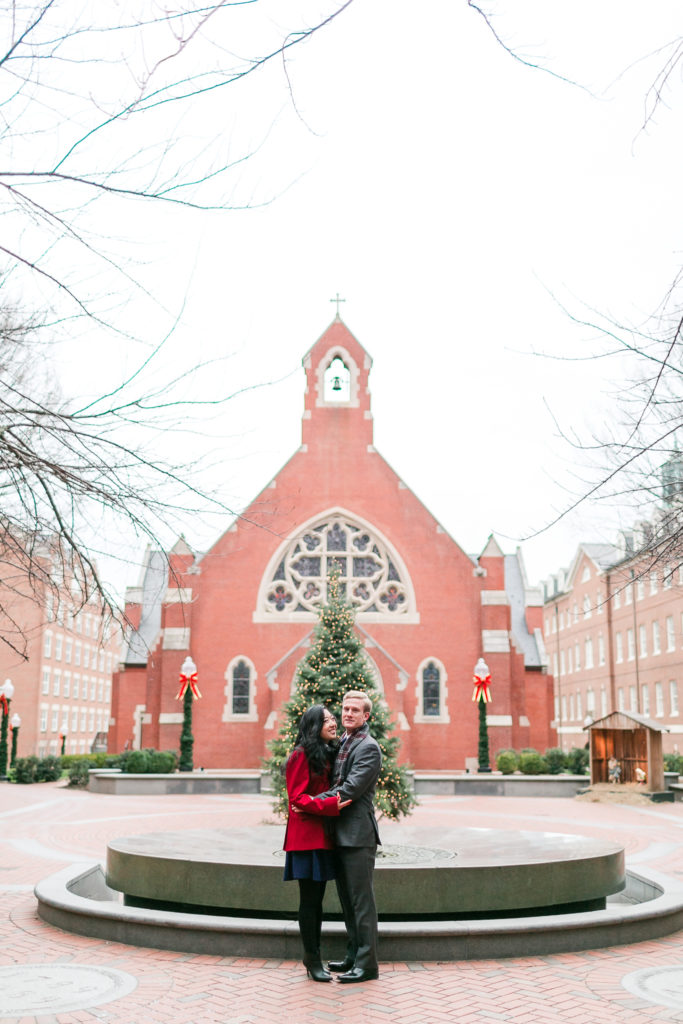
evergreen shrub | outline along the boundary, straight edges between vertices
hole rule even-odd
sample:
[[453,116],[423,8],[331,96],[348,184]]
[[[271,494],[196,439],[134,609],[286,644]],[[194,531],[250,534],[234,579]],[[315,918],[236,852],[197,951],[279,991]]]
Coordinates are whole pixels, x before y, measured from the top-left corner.
[[518,757],[514,750],[500,750],[496,757],[496,766],[498,771],[505,775],[513,774],[518,769],[519,761]]
[[81,759],[73,761],[68,770],[69,787],[83,787],[87,786],[89,779],[89,768],[91,767],[86,759]]
[[558,747],[546,749],[544,756],[546,763],[548,773],[554,775],[559,774],[566,770],[566,758],[562,749]]
[[547,765],[544,758],[536,751],[532,750],[526,750],[521,753],[520,757],[519,770],[526,775],[535,775],[544,774],[547,770]]
[[141,750],[134,750],[130,752],[122,769],[128,773],[139,774],[148,773],[150,770],[150,752],[145,749]]
[[30,784],[36,782],[36,771],[38,760],[37,756],[32,755],[25,758],[17,758],[13,770],[13,777],[15,782],[19,784]]
[[36,766],[36,782],[44,782],[55,781],[61,777],[62,771],[61,759],[58,756],[50,755],[42,759],[39,759]]
[[582,775],[587,773],[589,761],[589,751],[582,746],[581,748],[572,748],[567,755],[567,767],[571,774],[575,774]]

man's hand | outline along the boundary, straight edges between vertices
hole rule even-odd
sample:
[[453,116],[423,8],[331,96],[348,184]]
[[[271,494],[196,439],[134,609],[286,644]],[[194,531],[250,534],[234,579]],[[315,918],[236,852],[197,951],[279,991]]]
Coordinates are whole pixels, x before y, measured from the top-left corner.
[[341,794],[338,792],[337,797],[338,809],[340,810],[352,803],[352,800],[350,799],[343,801],[341,799]]

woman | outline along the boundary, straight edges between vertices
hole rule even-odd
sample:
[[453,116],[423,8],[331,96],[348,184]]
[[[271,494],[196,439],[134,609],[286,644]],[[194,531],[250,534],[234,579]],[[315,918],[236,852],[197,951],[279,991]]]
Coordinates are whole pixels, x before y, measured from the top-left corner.
[[333,842],[324,829],[324,816],[337,816],[340,810],[352,801],[342,801],[338,795],[321,798],[317,795],[329,790],[337,726],[334,716],[321,705],[312,705],[301,717],[295,746],[285,766],[289,813],[284,844],[286,855],[284,880],[298,880],[300,897],[298,920],[304,951],[303,962],[310,977],[317,982],[330,982],[333,976],[322,966],[320,954],[323,897],[327,881],[335,878],[332,855]]

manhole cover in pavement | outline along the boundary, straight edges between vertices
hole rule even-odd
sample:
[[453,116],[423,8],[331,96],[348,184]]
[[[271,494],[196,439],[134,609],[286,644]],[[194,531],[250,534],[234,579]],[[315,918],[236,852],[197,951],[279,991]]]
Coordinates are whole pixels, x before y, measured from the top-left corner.
[[66,964],[22,964],[0,967],[0,1019],[17,1018],[34,1015],[51,1014],[87,1009],[122,997],[130,993],[137,985],[137,979],[130,974],[111,968]]
[[622,978],[622,985],[632,994],[656,1004],[677,1009],[683,1009],[683,964],[674,966],[647,968],[630,973]]

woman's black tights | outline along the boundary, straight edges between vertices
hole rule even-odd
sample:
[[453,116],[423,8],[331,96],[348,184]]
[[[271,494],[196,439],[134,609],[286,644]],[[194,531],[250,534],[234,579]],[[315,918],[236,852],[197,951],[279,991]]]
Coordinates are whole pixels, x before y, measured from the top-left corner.
[[319,957],[320,942],[322,922],[322,911],[323,901],[326,885],[326,881],[316,881],[312,879],[298,879],[300,900],[299,905],[298,920],[300,932],[305,953],[309,956]]

